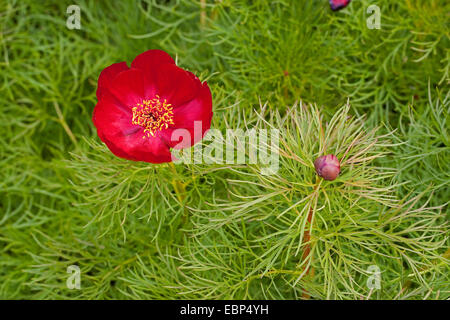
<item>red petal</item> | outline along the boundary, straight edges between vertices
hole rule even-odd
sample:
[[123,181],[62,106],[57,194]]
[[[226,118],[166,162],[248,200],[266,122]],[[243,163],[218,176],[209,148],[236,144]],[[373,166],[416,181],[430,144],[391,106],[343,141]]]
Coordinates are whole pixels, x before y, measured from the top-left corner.
[[121,72],[129,69],[126,63],[124,62],[119,62],[121,63],[116,63],[111,65],[103,70],[100,74],[99,78],[98,79],[98,86],[96,94],[98,99],[100,99],[101,95],[102,95],[104,90],[108,88],[114,78]]
[[175,63],[173,59],[165,52],[161,50],[149,50],[137,56],[133,61],[131,65],[133,69],[134,68],[142,70],[144,75],[144,93],[146,99],[151,99],[155,97],[158,93],[156,85],[157,81],[157,76],[158,70],[160,66],[165,64],[174,65]]
[[152,137],[153,136],[143,138],[143,134],[140,130],[139,132],[129,135],[118,136],[113,139],[104,141],[113,153],[120,157],[131,160],[148,162],[153,163],[171,162],[172,160],[171,154],[169,148],[158,136]]
[[[191,134],[191,139],[190,144],[182,143],[181,148],[189,147],[200,141],[205,133],[211,127],[212,111],[212,99],[210,90],[206,82],[204,82],[197,96],[192,100],[174,109],[174,125],[171,130],[163,131],[162,133],[166,142],[172,147],[179,143],[179,141],[171,141],[171,136],[170,136],[175,129],[180,128],[187,129]],[[201,121],[201,134],[194,131],[194,121]]]
[[128,154],[124,151],[118,148],[114,143],[109,140],[105,138],[103,139],[101,139],[107,146],[112,153],[118,157],[123,158],[129,160],[137,161],[138,160],[134,157]]
[[162,64],[175,64],[174,60],[165,52],[161,50],[149,50],[141,54],[136,57],[131,64],[131,67],[134,68],[141,69],[147,77],[148,73],[149,74],[155,73],[156,69]]
[[97,104],[94,109],[93,116],[93,120],[94,124],[97,129],[98,134],[103,142],[104,138],[111,139],[120,135],[129,135],[141,129],[141,127],[132,124],[132,114],[130,109],[124,107],[107,91],[102,95],[102,99]]
[[199,90],[201,87],[201,81],[191,73],[180,68],[172,64],[166,64],[159,67],[157,78],[157,91],[160,96],[167,99],[168,103],[172,104],[175,108],[193,99],[197,95]]
[[144,83],[143,74],[141,70],[137,69],[130,69],[127,71],[121,72],[114,80],[109,86],[109,90],[124,106],[131,107],[137,104],[137,103],[141,103],[144,98]]

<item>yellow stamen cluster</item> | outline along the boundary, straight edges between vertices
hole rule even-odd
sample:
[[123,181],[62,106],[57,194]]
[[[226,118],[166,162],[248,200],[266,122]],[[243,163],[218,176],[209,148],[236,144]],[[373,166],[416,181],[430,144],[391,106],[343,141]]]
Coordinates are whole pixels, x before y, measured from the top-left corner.
[[159,96],[157,96],[150,100],[143,100],[142,103],[138,103],[135,107],[132,108],[133,115],[132,116],[132,122],[133,124],[141,126],[145,128],[144,131],[145,134],[143,138],[154,136],[156,132],[168,128],[168,126],[174,124],[173,117],[173,109],[171,105],[167,103],[166,98],[162,101]]

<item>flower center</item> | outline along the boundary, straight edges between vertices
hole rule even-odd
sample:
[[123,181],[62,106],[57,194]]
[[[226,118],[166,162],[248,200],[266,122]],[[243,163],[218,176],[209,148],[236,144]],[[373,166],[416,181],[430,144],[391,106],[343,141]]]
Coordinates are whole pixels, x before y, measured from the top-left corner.
[[144,134],[143,138],[154,136],[156,132],[168,128],[168,126],[174,124],[173,117],[173,109],[171,105],[172,104],[168,104],[166,99],[162,100],[157,94],[156,97],[150,100],[143,100],[142,103],[138,103],[135,107],[132,108],[132,124],[138,125],[144,128]]

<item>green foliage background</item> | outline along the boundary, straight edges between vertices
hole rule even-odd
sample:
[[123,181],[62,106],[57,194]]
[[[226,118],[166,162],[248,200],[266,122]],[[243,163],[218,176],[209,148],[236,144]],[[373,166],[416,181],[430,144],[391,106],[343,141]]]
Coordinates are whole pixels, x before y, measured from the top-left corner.
[[[0,2],[0,298],[104,299],[123,298],[141,299],[258,298],[297,299],[301,298],[358,299],[444,299],[449,297],[448,202],[450,198],[449,85],[450,54],[448,0],[354,1],[344,10],[332,13],[326,0],[256,1],[207,0],[204,9],[199,1],[6,1]],[[263,125],[260,117],[281,130],[291,157],[282,157],[279,175],[267,179],[253,166],[197,165],[177,166],[177,174],[164,165],[135,163],[116,158],[98,140],[91,119],[97,78],[103,68],[121,60],[130,63],[137,54],[157,47],[177,58],[177,64],[208,80],[214,99],[213,127],[221,129]],[[352,132],[368,132],[360,142],[375,159],[346,167],[338,181],[323,184],[316,182],[312,163],[323,149],[322,137],[331,151],[351,141]],[[305,276],[302,254],[307,212],[312,208],[318,213],[311,230],[312,255],[307,259],[316,272]],[[376,264],[382,269],[382,288],[372,292],[365,286],[367,266]],[[67,266],[80,265],[82,276],[81,291],[66,288]],[[66,8],[73,3],[81,7],[81,30],[68,30]],[[381,8],[381,30],[367,29],[367,7],[373,3]],[[321,121],[331,123],[342,123],[337,139],[321,136]],[[174,178],[187,182],[185,199],[177,199],[171,184]],[[356,194],[365,195],[377,186],[377,195],[367,201],[347,195],[356,191],[350,182],[363,186]],[[340,117],[348,100],[355,119],[350,124]],[[298,107],[300,99],[312,112],[289,114]],[[300,201],[318,193],[317,202]],[[388,142],[376,137],[391,132]],[[182,221],[187,210],[189,222]]]

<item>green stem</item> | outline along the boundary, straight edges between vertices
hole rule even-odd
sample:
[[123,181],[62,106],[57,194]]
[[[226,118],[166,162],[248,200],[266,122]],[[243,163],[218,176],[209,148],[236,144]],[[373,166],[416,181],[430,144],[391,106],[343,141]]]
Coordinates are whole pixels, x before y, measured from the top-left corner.
[[186,190],[185,186],[179,178],[179,176],[177,170],[175,166],[172,162],[169,162],[169,167],[172,172],[174,176],[171,182],[173,186],[180,205],[183,205],[184,209],[184,214],[182,218],[183,225],[184,224],[186,223],[188,218],[189,212],[184,203],[184,202],[186,198]]

